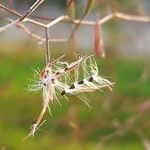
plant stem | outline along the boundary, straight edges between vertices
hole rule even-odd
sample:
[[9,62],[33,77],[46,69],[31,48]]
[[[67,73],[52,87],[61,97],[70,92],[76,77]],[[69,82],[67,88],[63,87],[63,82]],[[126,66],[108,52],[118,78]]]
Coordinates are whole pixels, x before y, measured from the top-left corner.
[[45,30],[46,28],[46,64],[50,62],[50,49],[49,40],[50,36],[49,32],[49,28],[46,27]]
[[50,51],[49,40],[50,36],[49,32],[49,28],[45,28],[46,32],[46,64],[50,62]]

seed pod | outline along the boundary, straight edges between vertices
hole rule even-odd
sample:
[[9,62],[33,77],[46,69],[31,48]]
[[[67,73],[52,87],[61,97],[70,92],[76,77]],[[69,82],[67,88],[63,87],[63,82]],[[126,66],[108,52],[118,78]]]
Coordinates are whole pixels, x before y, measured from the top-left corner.
[[105,51],[103,46],[103,42],[101,30],[101,27],[99,23],[99,17],[97,17],[96,23],[94,31],[94,46],[96,54],[99,58],[104,58],[105,56]]

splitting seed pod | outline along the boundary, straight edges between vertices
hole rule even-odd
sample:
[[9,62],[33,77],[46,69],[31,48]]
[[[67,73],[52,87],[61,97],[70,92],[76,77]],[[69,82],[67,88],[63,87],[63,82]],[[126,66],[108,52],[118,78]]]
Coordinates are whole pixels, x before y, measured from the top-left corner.
[[[64,56],[62,56],[55,60],[50,63],[47,63],[46,67],[40,72],[42,73],[38,73],[39,77],[38,81],[34,84],[35,85],[30,86],[30,90],[37,91],[42,90],[43,92],[43,107],[41,112],[39,116],[32,127],[31,131],[27,137],[32,136],[34,136],[35,131],[38,129],[47,110],[48,109],[51,115],[51,110],[49,105],[56,99],[59,104],[60,104],[57,95],[63,96],[67,96],[68,94],[77,96],[79,98],[87,105],[90,107],[89,103],[88,105],[88,100],[84,98],[79,95],[80,93],[93,92],[97,90],[100,90],[104,88],[108,88],[111,92],[114,84],[108,80],[104,78],[102,78],[99,74],[98,67],[94,58],[93,59],[93,55],[88,55],[90,56],[85,56],[78,59],[78,60],[71,63],[70,64],[66,62],[60,61],[63,57]],[[74,82],[67,83],[66,81],[71,81],[71,76],[68,74],[72,71],[76,69],[77,75],[81,74],[79,68],[82,68],[83,72],[83,79],[81,80],[78,79],[78,75]],[[62,80],[63,77],[66,77],[66,80]]]

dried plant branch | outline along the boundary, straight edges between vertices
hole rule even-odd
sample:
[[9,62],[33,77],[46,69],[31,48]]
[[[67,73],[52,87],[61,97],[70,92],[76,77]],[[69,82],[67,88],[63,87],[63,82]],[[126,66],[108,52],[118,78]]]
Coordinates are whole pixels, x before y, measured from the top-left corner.
[[[14,26],[18,23],[22,21],[32,13],[34,12],[36,8],[38,8],[39,5],[43,2],[45,1],[43,0],[37,0],[30,8],[25,14],[26,15],[24,15],[20,18],[9,24],[1,28],[0,27],[0,32],[2,32],[8,29],[13,27]],[[2,5],[0,5],[1,9],[2,7]]]
[[131,15],[120,12],[118,12],[114,13],[114,15],[115,17],[126,21],[130,21],[143,22],[150,22],[150,17],[148,16],[141,16]]
[[61,16],[57,18],[51,22],[46,25],[47,28],[49,28],[62,21],[63,20],[67,19],[69,17],[65,16]]
[[16,20],[16,21],[11,22],[13,23],[8,24],[3,27],[0,28],[0,32],[6,31],[6,30],[15,26],[19,21],[20,20]]
[[43,0],[37,0],[30,8],[25,14],[26,15],[24,15],[18,20],[21,21],[22,21],[32,13],[45,1]]
[[49,40],[50,36],[49,32],[49,28],[47,26],[46,31],[46,64],[49,63],[50,63],[50,49]]
[[[148,16],[139,16],[131,15],[120,12],[115,12],[117,13],[113,13],[109,14],[101,19],[99,21],[100,25],[101,25],[113,19],[113,18],[117,18],[122,20],[129,21],[145,22],[150,22],[150,17]],[[83,25],[94,25],[96,24],[95,21],[88,21],[82,20],[80,23],[80,20],[73,20],[70,18],[68,18],[68,21],[73,22],[71,23],[79,24],[79,23]]]
[[[40,45],[44,43],[45,41],[46,43],[46,39],[39,36],[39,35],[32,33],[29,29],[28,30],[26,26],[21,23],[18,23],[16,26],[20,29],[21,29],[31,37],[37,40],[38,40]],[[67,42],[67,39],[50,39],[51,38],[47,39],[50,41],[48,42]],[[8,19],[8,20],[12,21],[9,19]]]
[[[37,35],[32,33],[32,32],[28,30],[26,26],[20,22],[16,24],[16,27],[20,29],[21,29],[31,37],[36,39],[40,42],[42,42],[46,41],[46,40]],[[9,20],[7,21],[14,22],[14,21],[10,19],[6,19]]]
[[19,17],[23,17],[24,16],[20,14],[15,10],[8,8],[1,4],[0,3],[0,8],[6,11]]
[[[49,23],[48,24],[44,24],[40,22],[36,21],[32,19],[27,18],[28,16],[28,14],[24,15],[27,17],[25,19],[23,15],[22,15],[16,11],[8,8],[1,4],[0,3],[0,8],[1,8],[17,16],[22,18],[21,21],[24,18],[23,22],[28,22],[32,23],[41,27],[46,27],[44,28],[48,27],[49,28],[58,23],[62,21],[65,22],[70,22],[75,24],[88,25],[94,25],[96,24],[95,21],[91,21],[81,20],[76,19],[74,20],[68,16],[61,16],[55,19]],[[108,14],[108,15],[104,17],[99,20],[100,25],[105,23],[113,19],[113,18],[117,18],[122,20],[129,21],[146,22],[150,22],[150,17],[148,16],[141,16],[131,15],[120,12],[116,12],[114,13]],[[52,20],[51,18],[50,20]]]
[[[0,4],[0,8],[14,15],[19,17],[23,17],[23,15],[22,15],[18,12],[15,10],[13,10],[4,6],[5,5]],[[42,23],[34,20],[32,19],[30,19],[26,17],[27,18],[23,18],[25,19],[21,22],[29,22],[33,24],[37,25],[41,27],[46,27],[45,24]]]

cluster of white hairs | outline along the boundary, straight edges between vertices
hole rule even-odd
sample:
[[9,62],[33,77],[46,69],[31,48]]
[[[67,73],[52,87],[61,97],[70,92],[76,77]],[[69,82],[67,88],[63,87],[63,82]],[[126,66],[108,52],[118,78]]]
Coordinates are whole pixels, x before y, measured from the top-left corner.
[[[39,127],[46,111],[48,109],[51,115],[50,103],[52,103],[56,99],[60,105],[60,103],[59,98],[63,96],[67,97],[67,94],[74,95],[81,99],[82,101],[90,107],[90,106],[87,100],[83,96],[82,98],[78,95],[81,93],[87,92],[91,92],[105,88],[107,88],[111,91],[114,84],[115,83],[113,83],[106,79],[102,77],[97,73],[99,73],[97,64],[92,54],[88,56],[80,57],[79,59],[71,63],[67,63],[60,60],[64,57],[62,56],[53,61],[49,63],[48,62],[46,66],[41,72],[37,72],[38,76],[39,76],[37,81],[32,85],[28,88],[32,91],[37,91],[42,90],[43,92],[43,107],[41,112],[37,120],[35,120],[32,126],[32,130],[28,136],[34,135],[35,132]],[[75,72],[74,81],[71,75],[71,74],[72,70],[73,71]],[[82,76],[80,75],[82,72]]]

